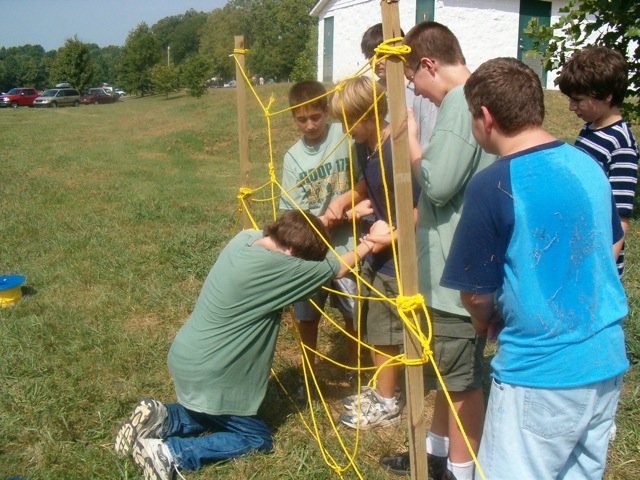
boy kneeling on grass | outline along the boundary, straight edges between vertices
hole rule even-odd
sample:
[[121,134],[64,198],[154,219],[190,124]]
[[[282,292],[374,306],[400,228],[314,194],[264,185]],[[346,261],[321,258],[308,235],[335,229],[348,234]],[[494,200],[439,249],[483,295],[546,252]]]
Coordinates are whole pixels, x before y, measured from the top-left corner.
[[[175,336],[168,355],[168,364],[175,386],[177,403],[164,404],[152,399],[142,399],[115,436],[115,450],[120,456],[132,455],[134,463],[142,468],[146,480],[163,480],[175,478],[177,468],[195,470],[210,462],[226,460],[254,451],[269,452],[272,447],[272,436],[266,423],[256,415],[265,396],[283,307],[311,294],[331,278],[344,276],[355,262],[371,252],[371,245],[363,239],[354,250],[341,255],[342,262],[333,254],[327,255],[328,246],[317,232],[329,238],[320,218],[291,209],[262,231],[246,230],[236,235],[222,251],[206,279],[192,314]],[[379,230],[389,231],[385,225],[375,225],[370,232],[374,234]]]

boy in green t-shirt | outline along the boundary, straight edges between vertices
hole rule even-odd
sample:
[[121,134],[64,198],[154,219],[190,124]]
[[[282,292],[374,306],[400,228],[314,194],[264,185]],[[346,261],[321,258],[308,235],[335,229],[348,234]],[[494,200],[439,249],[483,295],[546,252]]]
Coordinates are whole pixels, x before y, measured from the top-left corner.
[[[350,190],[351,180],[349,157],[350,142],[339,123],[328,123],[328,108],[327,93],[323,85],[316,81],[304,81],[293,84],[288,95],[294,121],[302,136],[285,154],[282,177],[282,186],[286,193],[281,196],[279,208],[285,210],[300,208],[307,210],[316,215],[324,215],[332,199]],[[294,316],[298,324],[301,340],[305,347],[310,367],[314,368],[319,322],[322,314],[310,301],[323,308],[329,296],[328,289],[320,288],[310,298],[294,303]],[[330,280],[325,286],[343,294],[331,294],[332,305],[340,311],[343,317],[346,331],[355,337],[353,322],[354,296],[356,292],[356,282],[350,274],[342,278]],[[330,232],[330,242],[338,253],[342,254],[353,248],[353,229],[350,211],[340,223],[332,225]],[[347,364],[355,366],[357,358],[357,344],[347,338]],[[371,212],[367,202],[356,209],[357,217]],[[353,174],[357,180],[358,170],[355,164]],[[351,380],[353,371],[347,371],[347,378]]]
[[[116,434],[114,448],[120,456],[132,455],[134,463],[143,469],[145,480],[173,480],[178,469],[195,470],[208,463],[226,460],[254,451],[268,452],[272,447],[272,436],[267,425],[257,414],[266,392],[283,307],[312,293],[331,278],[344,276],[357,260],[371,252],[372,246],[364,240],[354,249],[341,256],[342,262],[334,255],[328,254],[327,244],[316,233],[316,229],[327,239],[325,227],[315,215],[292,210],[284,213],[263,231],[245,230],[236,235],[221,252],[205,281],[193,312],[174,338],[168,356],[168,365],[175,387],[177,402],[164,404],[154,399],[142,399]],[[370,232],[377,233],[375,225]]]

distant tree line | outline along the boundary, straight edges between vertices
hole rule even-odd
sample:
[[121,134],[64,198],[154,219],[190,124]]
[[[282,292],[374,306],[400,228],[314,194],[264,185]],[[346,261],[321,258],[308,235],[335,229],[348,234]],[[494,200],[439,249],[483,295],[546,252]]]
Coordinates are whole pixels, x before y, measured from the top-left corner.
[[248,52],[246,62],[249,75],[279,81],[315,78],[317,42],[316,20],[308,15],[316,0],[230,0],[225,6],[207,13],[191,9],[180,15],[166,17],[150,27],[144,21],[129,33],[123,46],[109,46],[102,48],[95,44],[85,43],[75,37],[67,39],[64,45],[57,50],[45,51],[41,45],[25,45],[17,47],[0,47],[0,90],[4,92],[16,86],[34,86],[42,90],[61,82],[67,82],[82,91],[104,82],[121,87],[131,93],[142,95],[154,93],[168,94],[178,88],[187,88],[192,95],[200,96],[211,79],[230,80],[235,76],[235,63],[229,56],[234,47],[234,35],[244,35]]

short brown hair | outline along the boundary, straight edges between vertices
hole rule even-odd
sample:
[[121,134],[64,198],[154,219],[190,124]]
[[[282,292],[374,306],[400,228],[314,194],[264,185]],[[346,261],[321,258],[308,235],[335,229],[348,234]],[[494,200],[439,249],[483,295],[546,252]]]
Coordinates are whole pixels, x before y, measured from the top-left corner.
[[541,127],[545,115],[544,96],[540,80],[536,73],[529,67],[517,59],[504,57],[490,60],[480,65],[467,80],[464,87],[464,93],[472,116],[476,118],[482,115],[481,107],[485,106],[491,113],[500,129],[507,134],[515,134],[529,127]]
[[588,47],[574,53],[562,69],[559,79],[559,86],[562,93],[570,97],[577,95],[584,95],[605,101],[610,94],[612,97],[610,105],[614,107],[621,106],[625,96],[628,84],[628,66],[623,55],[618,51],[604,47]]
[[[385,92],[385,88],[381,84],[376,82],[375,94],[374,91],[374,81],[371,77],[365,76],[359,76],[345,80],[340,83],[339,87],[333,95],[329,107],[329,111],[332,116],[341,120],[343,119],[342,109],[344,105],[344,110],[349,126],[353,124],[363,116],[372,106],[375,99],[374,96],[378,94],[377,104],[378,118],[382,119],[386,116],[388,108],[385,96],[380,94]],[[375,118],[375,111],[372,107],[369,113],[363,118]]]
[[[361,49],[363,54],[365,58],[370,59],[374,56],[376,48],[384,41],[383,28],[383,23],[377,23],[367,29],[363,35],[361,42]],[[401,28],[400,33],[403,37],[405,35]]]
[[431,58],[436,60],[444,65],[465,65],[466,61],[457,38],[449,28],[444,25],[437,22],[429,21],[424,21],[414,26],[407,34],[404,39],[404,44],[411,48],[411,52],[406,55],[406,60],[412,64],[417,62],[424,57]]
[[308,80],[296,83],[289,89],[288,100],[291,108],[312,100],[314,100],[306,105],[308,106],[322,109],[323,111],[327,111],[328,105],[328,100],[326,94],[326,90],[323,84],[317,81]]
[[298,210],[288,210],[280,215],[276,221],[264,228],[263,232],[265,236],[269,236],[280,248],[290,248],[292,255],[305,260],[320,261],[324,259],[328,251],[328,246],[325,240],[319,236],[316,230],[316,228],[325,239],[329,238],[326,228],[316,216],[307,211],[303,212]]

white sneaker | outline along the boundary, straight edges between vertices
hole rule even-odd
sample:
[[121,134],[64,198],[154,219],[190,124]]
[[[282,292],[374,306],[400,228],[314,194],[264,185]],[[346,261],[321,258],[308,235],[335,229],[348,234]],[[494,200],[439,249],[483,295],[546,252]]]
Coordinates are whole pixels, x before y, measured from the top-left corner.
[[128,419],[121,426],[116,435],[114,443],[114,447],[117,454],[123,457],[131,453],[132,447],[137,439],[152,437],[156,438],[161,436],[162,428],[167,417],[167,412],[166,408],[162,403],[152,399],[147,398],[139,401]]
[[351,428],[358,428],[365,430],[372,428],[389,426],[399,424],[401,420],[401,407],[396,396],[393,406],[389,406],[384,402],[379,399],[375,393],[371,393],[364,399],[360,403],[360,411],[346,411],[340,415],[340,422]]
[[[366,404],[370,403],[372,396],[375,396],[375,390],[368,386],[363,386],[361,389],[360,394],[354,394],[342,399],[342,405],[347,412],[355,412],[357,409],[357,402],[359,396],[360,398],[360,408],[363,409]],[[404,405],[402,393],[401,389],[397,387],[394,391],[397,404],[401,410]]]
[[144,480],[174,480],[176,476],[176,467],[171,454],[163,440],[150,438],[139,438],[134,444],[132,450],[132,455],[134,463],[143,470]]

